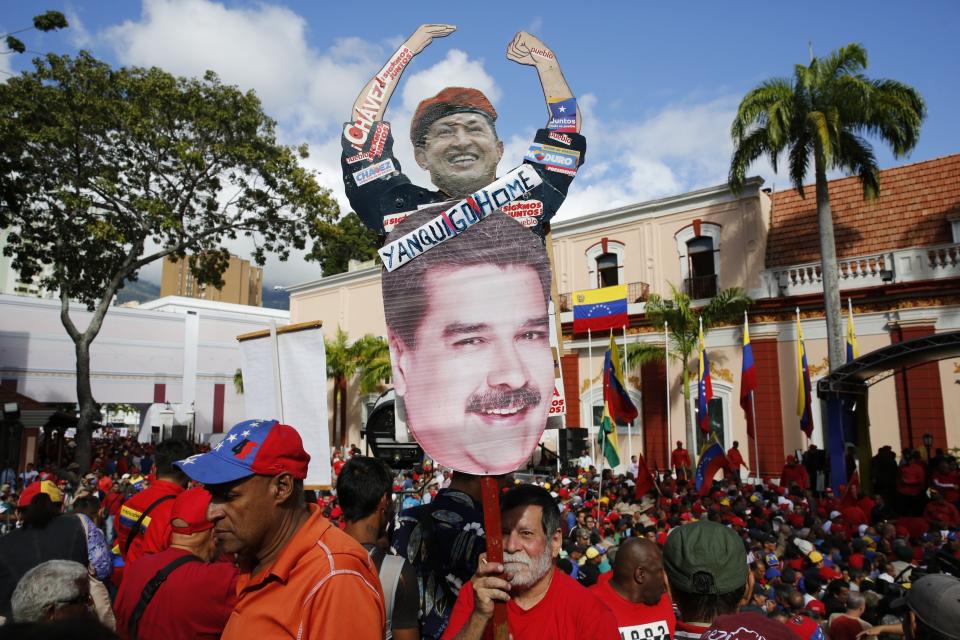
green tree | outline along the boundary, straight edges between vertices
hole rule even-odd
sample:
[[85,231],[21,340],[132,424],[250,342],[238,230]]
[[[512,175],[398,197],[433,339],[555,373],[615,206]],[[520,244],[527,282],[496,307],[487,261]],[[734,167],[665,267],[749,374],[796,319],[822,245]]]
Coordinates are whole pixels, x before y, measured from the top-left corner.
[[27,50],[25,43],[15,36],[31,30],[35,30],[43,32],[47,32],[68,27],[68,23],[63,13],[56,11],[48,11],[33,17],[33,27],[27,27],[5,34],[0,34],[0,38],[2,38],[7,50],[0,50],[0,55],[7,55],[17,53],[25,53]]
[[[681,364],[686,438],[688,448],[695,445],[696,439],[693,416],[690,400],[691,358],[699,349],[699,328],[701,319],[705,336],[713,326],[732,322],[739,318],[752,301],[742,289],[736,287],[722,290],[703,307],[695,308],[689,296],[671,285],[672,299],[664,298],[657,294],[651,294],[646,301],[645,316],[653,326],[661,328],[667,323],[671,359]],[[638,347],[635,356],[628,351],[628,363],[632,366],[637,359],[654,357],[656,352],[663,358],[663,349],[648,345],[641,349],[641,345],[630,345]]]
[[331,404],[334,416],[333,431],[331,441],[334,446],[346,447],[347,441],[347,389],[350,379],[357,375],[361,393],[372,393],[382,382],[390,382],[391,370],[388,344],[383,338],[367,334],[351,343],[348,332],[338,327],[334,337],[325,341],[327,376],[333,380],[333,400]]
[[[198,281],[220,287],[228,253],[220,244],[241,234],[253,238],[255,262],[263,264],[269,251],[286,260],[292,248],[304,249],[319,219],[335,219],[339,211],[334,200],[299,163],[307,148],[292,149],[276,143],[275,124],[263,111],[257,96],[223,84],[209,71],[203,79],[180,79],[156,68],[112,68],[83,51],[76,57],[50,55],[34,61],[35,68],[0,85],[0,228],[12,228],[5,251],[24,279],[37,277],[44,288],[59,292],[62,322],[75,346],[79,411],[77,460],[84,472],[90,463],[90,425],[100,416],[90,383],[90,348],[117,291],[136,278],[144,266],[168,256],[197,255],[190,265]],[[86,328],[78,327],[71,315],[70,301],[84,303],[92,315]]]
[[916,90],[900,82],[886,79],[870,80],[861,73],[867,66],[867,53],[859,44],[848,44],[823,59],[813,58],[808,66],[796,65],[793,79],[776,78],[765,81],[746,94],[739,106],[731,130],[735,146],[728,181],[735,192],[743,187],[747,170],[756,159],[767,155],[776,171],[780,154],[788,152],[790,180],[802,197],[811,159],[815,178],[821,262],[831,371],[845,362],[838,268],[826,172],[834,168],[860,177],[865,200],[879,195],[879,170],[870,144],[864,136],[876,137],[890,145],[897,158],[909,153],[915,147],[926,111],[924,101]]
[[319,221],[315,232],[316,241],[307,259],[319,261],[324,276],[347,272],[350,259],[365,261],[376,258],[379,241],[377,234],[368,228],[355,212],[351,212],[336,222]]

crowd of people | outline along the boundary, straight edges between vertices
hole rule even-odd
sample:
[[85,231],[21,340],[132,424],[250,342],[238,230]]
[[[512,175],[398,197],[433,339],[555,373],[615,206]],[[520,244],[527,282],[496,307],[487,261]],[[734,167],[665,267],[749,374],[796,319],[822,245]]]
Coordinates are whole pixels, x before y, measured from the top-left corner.
[[424,464],[399,472],[353,447],[333,455],[334,488],[317,492],[303,489],[310,460],[295,429],[270,420],[240,422],[212,450],[175,439],[144,447],[125,439],[98,440],[92,472],[82,477],[73,463],[1,470],[4,534],[0,539],[0,638],[341,638],[480,638],[496,616],[496,603],[504,603],[505,621],[513,638],[732,639],[739,638],[856,640],[863,637],[960,638],[960,475],[955,457],[939,452],[928,457],[906,450],[898,460],[889,447],[882,447],[871,464],[872,477],[853,473],[837,494],[804,465],[818,456],[789,457],[780,475],[758,483],[744,480],[745,463],[732,446],[723,476],[696,490],[689,455],[678,442],[671,471],[650,473],[641,458],[630,461],[623,474],[595,467],[587,455],[555,473],[497,475],[503,560],[489,559],[480,477]]

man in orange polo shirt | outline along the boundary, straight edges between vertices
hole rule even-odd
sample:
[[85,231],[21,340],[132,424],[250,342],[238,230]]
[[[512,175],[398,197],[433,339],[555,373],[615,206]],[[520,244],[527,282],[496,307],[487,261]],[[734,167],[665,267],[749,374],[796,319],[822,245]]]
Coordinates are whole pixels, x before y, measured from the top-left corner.
[[213,497],[208,513],[217,541],[225,552],[237,554],[241,573],[238,583],[238,601],[222,635],[223,640],[293,637],[314,640],[379,640],[383,638],[385,622],[383,597],[376,569],[363,547],[324,518],[316,505],[305,504],[303,485],[310,459],[295,428],[270,420],[247,420],[236,425],[209,453],[193,456],[175,463],[192,479],[204,484]]

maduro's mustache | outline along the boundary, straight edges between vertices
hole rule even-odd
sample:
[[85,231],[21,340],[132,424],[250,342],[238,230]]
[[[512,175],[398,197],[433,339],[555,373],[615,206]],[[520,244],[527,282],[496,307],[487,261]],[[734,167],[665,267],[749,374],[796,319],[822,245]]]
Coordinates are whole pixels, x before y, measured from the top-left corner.
[[518,389],[496,389],[474,394],[468,399],[467,411],[479,413],[485,413],[497,410],[514,409],[520,410],[539,405],[541,401],[541,394],[535,389],[525,386]]

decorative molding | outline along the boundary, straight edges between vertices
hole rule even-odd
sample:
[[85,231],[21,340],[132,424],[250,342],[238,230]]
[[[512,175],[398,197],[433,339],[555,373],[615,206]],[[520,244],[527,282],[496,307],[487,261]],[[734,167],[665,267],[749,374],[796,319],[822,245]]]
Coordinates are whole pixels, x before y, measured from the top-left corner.
[[732,385],[734,382],[734,376],[730,369],[718,366],[715,362],[710,362],[710,368],[711,378],[715,377],[725,381]]
[[829,365],[828,358],[824,357],[819,365],[808,362],[808,369],[811,377],[818,376],[827,371],[829,371]]

